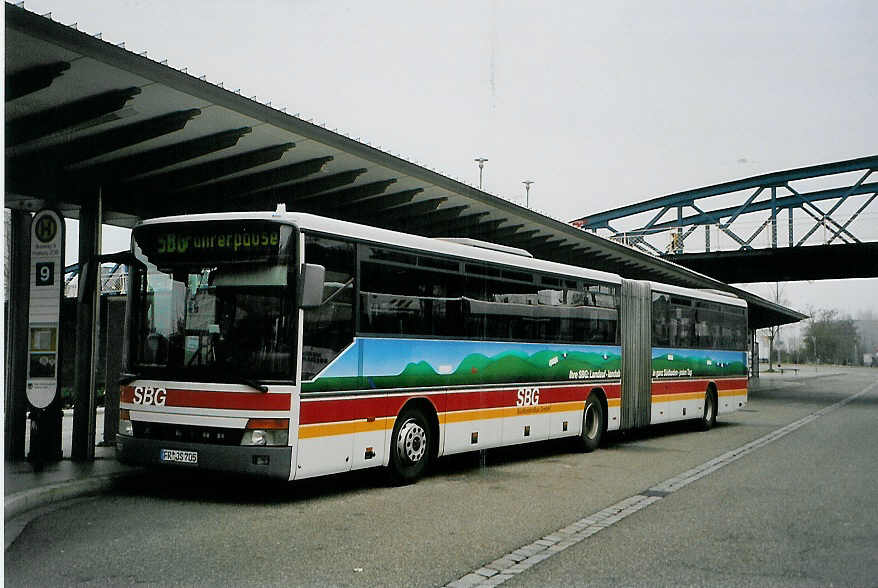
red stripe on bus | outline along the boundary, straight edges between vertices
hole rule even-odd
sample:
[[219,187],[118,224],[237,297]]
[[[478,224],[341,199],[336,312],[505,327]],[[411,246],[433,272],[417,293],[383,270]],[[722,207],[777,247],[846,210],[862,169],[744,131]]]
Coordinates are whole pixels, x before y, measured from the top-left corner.
[[746,389],[748,385],[748,380],[745,376],[741,378],[724,380],[717,380],[716,384],[719,391],[734,389]]
[[592,389],[603,388],[608,398],[619,398],[621,394],[621,384],[614,384],[584,384],[580,386],[521,386],[512,388],[440,393],[427,396],[416,393],[404,395],[372,396],[360,398],[328,399],[302,402],[300,413],[300,424],[304,425],[396,416],[406,402],[413,398],[423,397],[433,404],[438,413],[516,406],[519,388],[540,388],[539,404],[550,404],[573,401],[584,401]]
[[[670,381],[652,380],[652,395],[676,394],[687,393],[704,392],[711,381],[708,379],[694,379],[692,380],[680,380]],[[747,385],[747,378],[739,378],[741,379],[718,380],[714,380],[718,390],[721,391],[731,389],[744,389]]]
[[[164,406],[194,408],[206,408],[236,410],[289,410],[291,406],[291,394],[285,393],[236,392],[179,389],[167,388]],[[124,386],[121,392],[121,401],[125,403],[134,403],[134,386]]]
[[[320,423],[347,421],[370,418],[376,418],[390,416],[390,405],[398,403],[400,407],[410,396],[388,398],[387,396],[371,396],[360,398],[349,398],[306,401],[301,402],[299,421],[301,425]],[[398,409],[392,413],[397,414]]]

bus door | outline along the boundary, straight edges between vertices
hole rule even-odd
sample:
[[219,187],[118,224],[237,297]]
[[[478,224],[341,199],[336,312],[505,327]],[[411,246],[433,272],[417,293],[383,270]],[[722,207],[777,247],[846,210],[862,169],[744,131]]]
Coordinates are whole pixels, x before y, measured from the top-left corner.
[[651,285],[647,282],[622,279],[621,295],[622,392],[621,407],[621,430],[643,427],[650,424],[651,406],[651,337],[652,333],[651,310]]

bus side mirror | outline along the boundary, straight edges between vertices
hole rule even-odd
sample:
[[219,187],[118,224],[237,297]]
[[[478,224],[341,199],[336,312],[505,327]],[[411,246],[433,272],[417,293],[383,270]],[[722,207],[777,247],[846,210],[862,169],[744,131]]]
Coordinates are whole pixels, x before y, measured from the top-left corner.
[[300,274],[299,287],[299,306],[304,309],[312,309],[321,306],[323,299],[325,272],[324,266],[315,264],[309,264],[305,263],[302,267]]

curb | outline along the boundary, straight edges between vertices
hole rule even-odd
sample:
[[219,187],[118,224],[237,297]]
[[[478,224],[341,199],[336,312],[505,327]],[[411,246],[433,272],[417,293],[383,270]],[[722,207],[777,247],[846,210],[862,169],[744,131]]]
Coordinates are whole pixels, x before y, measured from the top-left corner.
[[126,472],[121,472],[77,480],[62,482],[19,492],[4,497],[4,521],[6,522],[30,510],[75,498],[97,494],[113,488],[118,482],[144,474],[144,470],[138,469]]

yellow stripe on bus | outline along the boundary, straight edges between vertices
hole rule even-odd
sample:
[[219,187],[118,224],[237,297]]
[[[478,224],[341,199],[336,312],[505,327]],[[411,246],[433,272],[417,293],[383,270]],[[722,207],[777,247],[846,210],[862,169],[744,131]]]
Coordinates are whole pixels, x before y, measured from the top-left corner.
[[380,430],[391,427],[395,418],[377,418],[370,421],[365,419],[354,421],[321,424],[305,425],[300,426],[299,431],[299,439],[350,434]]
[[[693,393],[684,393],[676,394],[656,395],[652,396],[652,402],[657,403],[686,400],[694,400],[703,399],[705,394],[704,392],[697,392]],[[747,390],[745,389],[736,389],[732,390],[719,391],[718,397],[746,396]]]
[[550,413],[581,411],[584,407],[584,401],[572,401],[559,403],[527,406],[505,407],[451,412],[439,414],[440,424],[466,422],[480,420],[484,420]]
[[[440,424],[456,423],[481,420],[563,412],[578,412],[584,409],[584,400],[551,404],[514,407],[503,407],[491,409],[483,409],[443,413],[438,414]],[[334,423],[302,425],[299,429],[299,439],[342,435],[386,429],[392,428],[395,417],[386,417],[372,421],[360,420]]]
[[686,393],[672,394],[656,395],[652,396],[652,402],[657,403],[670,402],[675,401],[704,399],[705,393],[703,392],[697,392],[693,393]]

